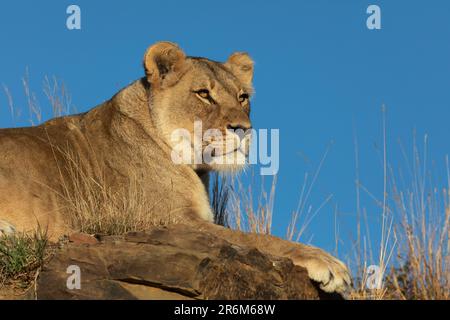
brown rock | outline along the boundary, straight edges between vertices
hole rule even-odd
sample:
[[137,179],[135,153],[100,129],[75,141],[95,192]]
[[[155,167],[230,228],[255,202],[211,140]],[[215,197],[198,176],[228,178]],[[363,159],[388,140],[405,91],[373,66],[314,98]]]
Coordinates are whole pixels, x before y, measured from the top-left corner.
[[73,243],[76,244],[96,244],[99,242],[98,241],[94,236],[83,233],[74,233],[70,235],[69,234],[68,240]]
[[[103,237],[100,242],[81,246],[71,242],[62,248],[42,271],[38,282],[37,299],[230,299],[319,299],[323,295],[309,279],[305,269],[294,265],[291,260],[264,254],[253,248],[236,246],[209,233],[203,233],[183,225],[172,225],[168,227],[155,227],[147,232],[131,233],[121,237]],[[81,274],[81,289],[68,289],[66,284],[69,276],[67,268],[74,265],[79,266]]]

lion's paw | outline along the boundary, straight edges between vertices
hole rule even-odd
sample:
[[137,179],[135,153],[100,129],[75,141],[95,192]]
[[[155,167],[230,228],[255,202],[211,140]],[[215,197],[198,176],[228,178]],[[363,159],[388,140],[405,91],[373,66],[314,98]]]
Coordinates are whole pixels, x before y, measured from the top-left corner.
[[294,264],[304,267],[307,271],[310,278],[319,284],[320,289],[326,292],[331,293],[336,292],[343,295],[347,293],[351,286],[351,278],[350,273],[346,265],[338,259],[319,249],[315,248],[307,248],[314,252],[308,252],[306,256],[303,254],[298,259],[293,258]]
[[14,234],[16,232],[16,228],[11,224],[3,220],[0,220],[0,236],[5,236]]

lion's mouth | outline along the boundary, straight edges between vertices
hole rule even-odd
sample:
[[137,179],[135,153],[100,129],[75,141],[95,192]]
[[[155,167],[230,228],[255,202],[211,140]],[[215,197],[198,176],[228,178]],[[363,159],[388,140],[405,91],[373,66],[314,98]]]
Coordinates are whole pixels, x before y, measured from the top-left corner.
[[247,156],[250,147],[251,137],[249,136],[243,138],[236,134],[229,134],[224,139],[220,139],[216,141],[212,141],[206,145],[205,150],[211,150],[211,157],[220,157],[229,156],[233,154],[241,154]]
[[200,144],[190,141],[189,142],[191,150],[194,152],[194,155],[190,154],[189,158],[197,163],[200,159],[204,164],[224,165],[233,164],[233,165],[246,164],[250,155],[251,134],[243,137],[243,138],[235,134],[227,134],[226,136],[214,137],[210,139],[204,139]]
[[204,150],[210,152],[211,157],[221,157],[232,156],[233,154],[237,154],[245,156],[248,156],[250,147],[249,142],[250,144],[250,139],[241,139],[243,140],[226,141],[222,141],[214,143],[214,142],[207,145]]
[[221,150],[213,149],[212,154],[211,152],[212,157],[218,157],[230,155],[234,153],[239,152],[243,154],[247,154],[241,149],[240,145],[239,147],[234,148],[231,150],[226,150],[223,152],[218,152]]

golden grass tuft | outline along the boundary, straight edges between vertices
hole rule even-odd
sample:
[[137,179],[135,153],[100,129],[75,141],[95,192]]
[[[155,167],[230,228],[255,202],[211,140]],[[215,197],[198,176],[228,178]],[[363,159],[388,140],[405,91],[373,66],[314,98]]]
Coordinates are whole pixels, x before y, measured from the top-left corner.
[[120,235],[132,231],[144,231],[153,226],[161,226],[178,222],[169,214],[154,214],[153,209],[154,205],[148,202],[141,187],[144,182],[138,179],[137,175],[130,175],[119,188],[111,188],[106,181],[106,177],[101,165],[97,164],[98,173],[94,174],[87,169],[83,162],[72,152],[64,152],[65,171],[69,174],[65,177],[61,176],[61,182],[64,192],[62,197],[65,208],[71,218],[72,227],[80,232],[92,234]]

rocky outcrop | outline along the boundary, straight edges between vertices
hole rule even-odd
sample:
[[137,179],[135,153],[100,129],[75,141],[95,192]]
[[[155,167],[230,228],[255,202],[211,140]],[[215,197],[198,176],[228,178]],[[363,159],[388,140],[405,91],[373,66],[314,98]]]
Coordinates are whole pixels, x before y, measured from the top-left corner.
[[[269,299],[314,299],[327,298],[308,277],[306,270],[293,264],[291,260],[265,254],[251,247],[239,247],[209,233],[199,231],[183,225],[172,225],[168,227],[156,227],[146,232],[130,233],[124,236],[113,236],[99,237],[98,241],[78,235],[70,237],[73,241],[63,246],[41,272],[38,282],[36,294],[38,299]],[[76,288],[79,272],[80,288]]]

